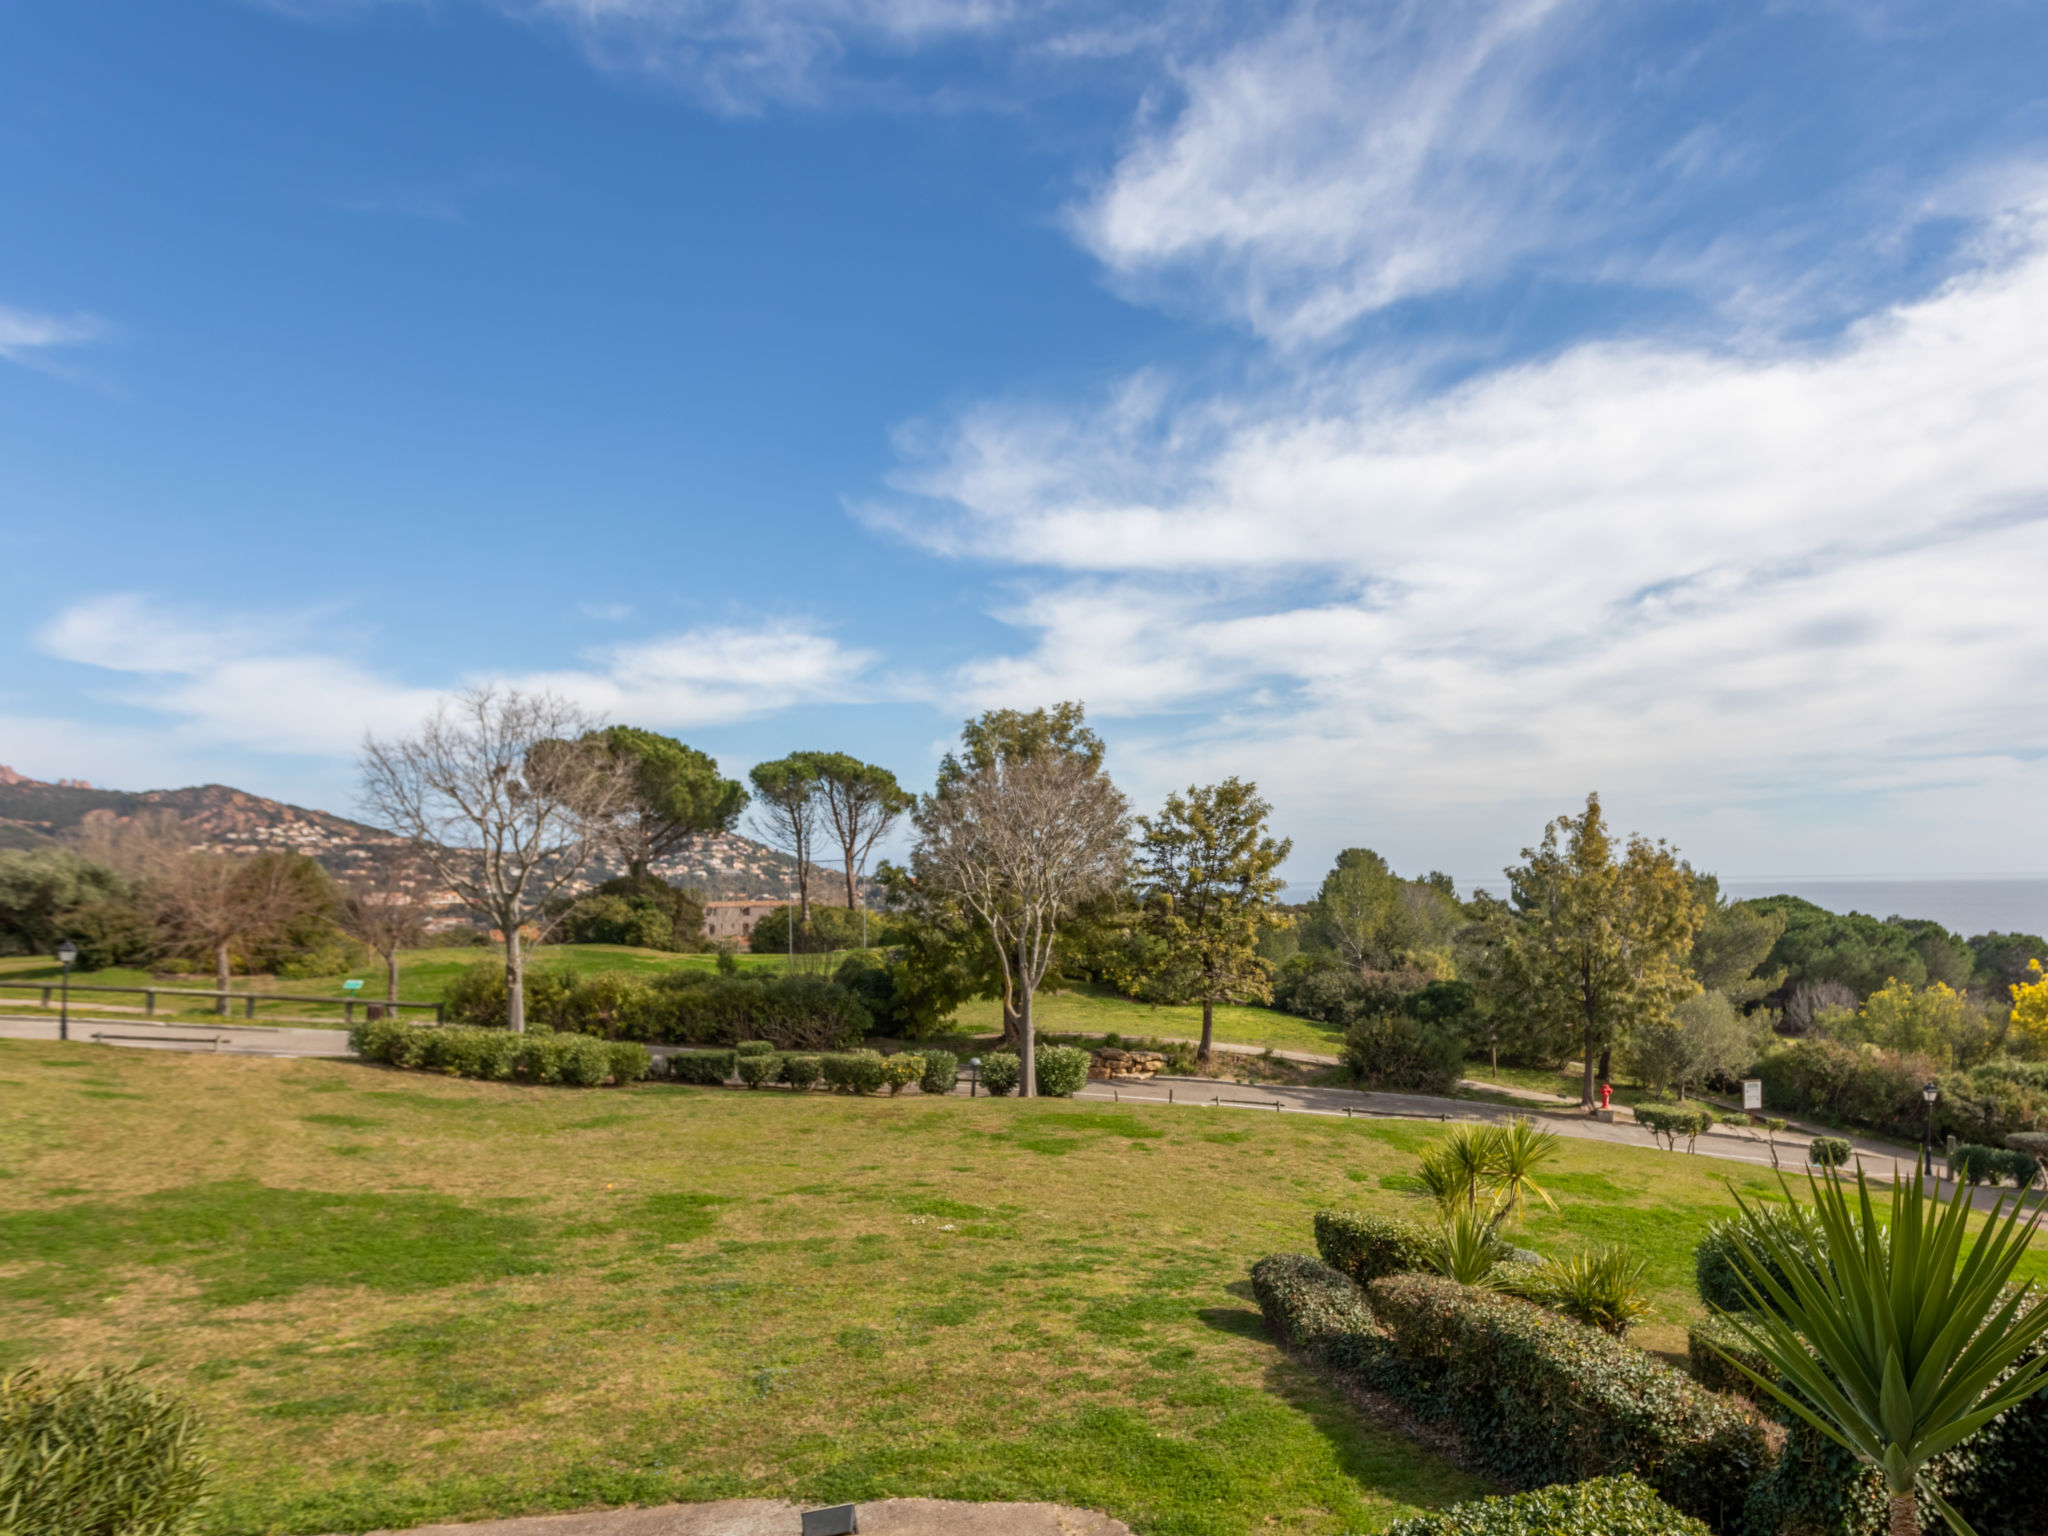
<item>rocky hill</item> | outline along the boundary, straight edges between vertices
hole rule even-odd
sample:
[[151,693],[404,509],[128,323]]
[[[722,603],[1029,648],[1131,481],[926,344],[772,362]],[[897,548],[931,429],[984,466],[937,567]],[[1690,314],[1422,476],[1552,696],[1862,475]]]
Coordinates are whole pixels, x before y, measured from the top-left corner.
[[[377,844],[391,840],[390,833],[325,812],[284,803],[222,785],[136,792],[94,788],[81,781],[40,782],[0,765],[0,848],[47,847],[92,814],[125,818],[156,811],[175,815],[195,833],[194,844],[218,851],[292,850],[308,854],[337,876],[366,861]],[[700,840],[679,856],[663,862],[657,871],[674,883],[702,891],[707,899],[776,898],[795,893],[795,861],[771,848],[735,833]],[[599,864],[590,871],[595,880],[613,872]],[[814,891],[819,877],[832,872],[813,870]]]

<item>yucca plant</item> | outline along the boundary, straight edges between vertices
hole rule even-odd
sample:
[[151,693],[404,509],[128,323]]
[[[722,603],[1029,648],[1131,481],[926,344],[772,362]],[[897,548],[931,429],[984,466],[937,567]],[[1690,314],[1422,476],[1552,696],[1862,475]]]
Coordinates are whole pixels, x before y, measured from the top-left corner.
[[1517,1218],[1527,1200],[1533,1197],[1555,1213],[1557,1205],[1535,1180],[1532,1173],[1555,1154],[1559,1141],[1555,1133],[1537,1129],[1527,1118],[1517,1117],[1503,1126],[1494,1126],[1484,1175],[1499,1191],[1505,1218]]
[[1437,1272],[1467,1286],[1490,1286],[1493,1282],[1493,1272],[1501,1257],[1501,1244],[1495,1232],[1497,1211],[1464,1207],[1447,1216],[1432,1244],[1429,1256],[1431,1267]]
[[1460,1126],[1422,1156],[1419,1172],[1421,1185],[1446,1219],[1461,1206],[1470,1213],[1486,1202],[1492,1227],[1517,1216],[1531,1197],[1556,1210],[1555,1204],[1534,1180],[1533,1171],[1554,1154],[1557,1143],[1554,1133],[1539,1130],[1519,1116],[1505,1125]]
[[1573,1319],[1620,1338],[1652,1309],[1641,1287],[1645,1262],[1621,1245],[1606,1245],[1535,1265],[1506,1266],[1500,1287],[1549,1307]]
[[1972,1240],[1970,1191],[1961,1188],[1946,1206],[1925,1194],[1920,1173],[1894,1180],[1889,1224],[1880,1222],[1860,1168],[1853,1206],[1840,1174],[1808,1175],[1830,1262],[1814,1267],[1796,1250],[1782,1223],[1751,1222],[1735,1230],[1737,1274],[1751,1298],[1752,1310],[1723,1316],[1772,1367],[1772,1380],[1725,1352],[1728,1362],[1820,1433],[1881,1474],[1886,1485],[1891,1536],[1920,1536],[1916,1491],[1923,1493],[1959,1536],[1975,1536],[1963,1518],[1920,1476],[1928,1463],[2043,1387],[2048,1378],[2048,1354],[2021,1365],[2022,1357],[2048,1333],[2048,1305],[2028,1307],[2033,1283],[2014,1285],[2011,1278],[2032,1237],[2041,1213],[2021,1225],[2019,1203],[2007,1213],[2002,1196]]
[[1493,1126],[1460,1126],[1422,1156],[1420,1172],[1424,1187],[1447,1218],[1455,1208],[1475,1209],[1493,1154]]
[[198,1449],[198,1428],[188,1407],[121,1370],[48,1375],[29,1368],[0,1378],[0,1536],[180,1536],[192,1529],[208,1481],[208,1466]]

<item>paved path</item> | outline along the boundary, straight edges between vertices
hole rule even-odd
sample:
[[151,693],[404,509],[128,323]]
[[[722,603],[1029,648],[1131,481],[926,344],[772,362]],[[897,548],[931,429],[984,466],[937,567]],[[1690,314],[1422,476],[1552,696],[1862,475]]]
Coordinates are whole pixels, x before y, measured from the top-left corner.
[[[618,1509],[487,1522],[419,1527],[408,1533],[379,1532],[372,1536],[800,1536],[802,1510],[796,1505],[770,1500],[733,1500],[714,1503]],[[860,1504],[857,1508],[859,1536],[1132,1536],[1128,1525],[1099,1513],[1050,1504],[979,1504],[927,1499],[891,1499]]]
[[[235,1024],[204,1024],[140,1019],[71,1019],[69,1028],[71,1040],[142,1049],[200,1051],[242,1055],[345,1057],[351,1054],[347,1030]],[[0,1015],[0,1038],[57,1041],[61,1020],[50,1016]]]

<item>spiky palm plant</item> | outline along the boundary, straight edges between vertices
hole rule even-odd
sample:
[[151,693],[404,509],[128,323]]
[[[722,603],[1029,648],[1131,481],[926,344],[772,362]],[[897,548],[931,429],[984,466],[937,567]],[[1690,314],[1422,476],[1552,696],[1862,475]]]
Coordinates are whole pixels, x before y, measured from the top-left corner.
[[1430,1262],[1433,1269],[1463,1285],[1492,1287],[1502,1250],[1495,1231],[1496,1209],[1480,1210],[1473,1207],[1462,1207],[1447,1216],[1431,1247]]
[[1447,1219],[1457,1207],[1476,1211],[1480,1192],[1487,1181],[1489,1167],[1495,1159],[1496,1128],[1490,1125],[1460,1126],[1423,1156],[1420,1169],[1423,1185]]
[[1498,1189],[1504,1216],[1511,1220],[1518,1216],[1527,1200],[1533,1197],[1555,1213],[1557,1205],[1535,1180],[1532,1173],[1555,1154],[1559,1142],[1555,1133],[1537,1129],[1527,1118],[1516,1117],[1504,1126],[1494,1126],[1484,1176]]
[[2048,1378],[2048,1355],[2018,1364],[2048,1332],[2048,1305],[2027,1307],[2033,1284],[2011,1285],[2012,1275],[2040,1220],[2040,1210],[2022,1226],[2018,1201],[2007,1214],[2002,1196],[1963,1253],[1972,1209],[1967,1188],[1945,1206],[1926,1195],[1917,1169],[1909,1181],[1894,1177],[1889,1224],[1879,1221],[1860,1168],[1853,1207],[1840,1174],[1809,1175],[1815,1218],[1826,1235],[1829,1263],[1813,1267],[1796,1251],[1783,1223],[1751,1222],[1735,1230],[1735,1268],[1755,1310],[1724,1317],[1774,1369],[1770,1380],[1725,1351],[1728,1361],[1804,1421],[1883,1475],[1892,1536],[1920,1536],[1916,1489],[1923,1492],[1958,1536],[1974,1536],[1965,1520],[1920,1478],[1927,1463],[2040,1389]]

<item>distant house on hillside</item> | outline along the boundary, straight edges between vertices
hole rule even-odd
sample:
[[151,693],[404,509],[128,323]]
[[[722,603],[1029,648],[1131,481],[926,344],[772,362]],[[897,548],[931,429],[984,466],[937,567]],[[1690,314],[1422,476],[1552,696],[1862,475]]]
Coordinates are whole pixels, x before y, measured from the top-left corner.
[[704,903],[704,936],[712,941],[729,940],[741,947],[750,947],[753,929],[760,919],[790,903],[763,897],[743,900],[713,900]]

